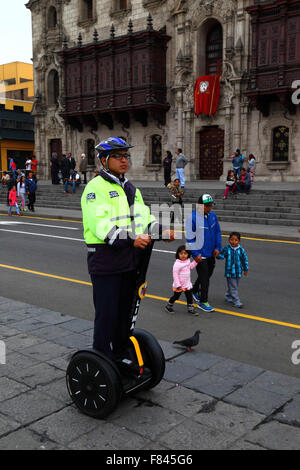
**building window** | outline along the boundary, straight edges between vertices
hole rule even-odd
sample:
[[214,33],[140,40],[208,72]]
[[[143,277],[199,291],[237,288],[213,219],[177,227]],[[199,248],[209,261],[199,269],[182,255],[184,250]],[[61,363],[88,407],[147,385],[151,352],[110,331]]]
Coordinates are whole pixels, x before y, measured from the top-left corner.
[[54,29],[57,25],[57,12],[55,7],[53,6],[51,6],[48,11],[48,28],[50,29]]
[[93,19],[94,15],[93,6],[94,1],[92,0],[82,0],[81,13],[81,17],[82,21],[86,20]]
[[128,8],[128,4],[127,0],[113,0],[112,8],[112,12],[113,11],[127,10]]
[[152,135],[151,138],[151,163],[154,164],[161,164],[162,160],[162,137],[159,135]]
[[273,129],[273,161],[288,161],[289,147],[289,128],[288,128],[284,126],[280,126]]
[[87,153],[88,161],[88,165],[94,166],[95,164],[95,141],[92,139],[88,139],[86,142]]
[[52,70],[49,74],[48,79],[48,104],[52,105],[56,105],[58,100],[59,94],[59,78],[58,73],[56,70]]
[[12,79],[8,79],[4,80],[5,85],[8,86],[17,84],[16,83],[16,79],[14,78],[10,78]]
[[222,67],[223,45],[223,37],[222,26],[218,23],[213,26],[209,31],[207,36],[206,45],[206,74],[211,75],[222,74]]

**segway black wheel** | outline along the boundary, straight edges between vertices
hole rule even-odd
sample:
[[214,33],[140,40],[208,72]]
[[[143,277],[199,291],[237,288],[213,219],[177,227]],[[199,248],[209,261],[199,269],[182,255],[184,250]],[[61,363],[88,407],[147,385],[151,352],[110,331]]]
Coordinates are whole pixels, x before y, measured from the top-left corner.
[[165,359],[164,354],[160,345],[155,337],[150,333],[145,330],[139,329],[134,329],[133,335],[137,340],[139,344],[143,358],[145,367],[150,369],[152,378],[143,386],[143,390],[152,388],[156,386],[162,379],[164,375],[165,369]]
[[89,416],[100,419],[104,418],[112,412],[117,406],[120,400],[122,392],[120,377],[111,363],[99,355],[95,352],[80,351],[74,354],[68,366],[66,376],[67,385],[69,393],[74,403],[80,411]]

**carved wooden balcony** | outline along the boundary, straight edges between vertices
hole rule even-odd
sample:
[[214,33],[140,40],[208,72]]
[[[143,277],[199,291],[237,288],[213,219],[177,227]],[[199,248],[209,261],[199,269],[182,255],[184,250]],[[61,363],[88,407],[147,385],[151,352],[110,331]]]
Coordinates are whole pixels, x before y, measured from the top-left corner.
[[273,1],[255,0],[254,5],[246,9],[251,16],[252,36],[252,49],[248,88],[246,94],[252,103],[267,116],[269,112],[269,106],[271,101],[280,101],[290,112],[295,113],[295,108],[291,99],[293,81],[300,79],[300,0],[279,0]]
[[96,129],[99,122],[113,128],[115,120],[121,122],[125,127],[129,127],[131,118],[139,121],[146,127],[149,116],[156,119],[161,123],[165,123],[165,115],[169,108],[166,98],[167,89],[166,84],[166,57],[167,43],[170,38],[164,32],[153,31],[151,17],[149,18],[147,30],[137,32],[133,32],[130,20],[127,35],[115,37],[114,27],[112,26],[110,39],[98,42],[98,34],[95,30],[93,43],[83,45],[80,36],[76,47],[68,48],[65,41],[63,50],[59,52],[62,61],[65,87],[64,94],[61,98],[63,109],[62,115],[72,126],[81,130],[84,123]]

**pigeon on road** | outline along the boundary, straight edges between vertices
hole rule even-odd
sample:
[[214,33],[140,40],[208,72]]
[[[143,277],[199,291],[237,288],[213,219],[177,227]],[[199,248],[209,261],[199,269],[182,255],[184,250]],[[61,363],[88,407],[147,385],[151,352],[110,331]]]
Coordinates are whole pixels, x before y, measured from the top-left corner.
[[192,350],[192,346],[196,346],[199,342],[199,336],[201,332],[200,330],[196,330],[195,334],[191,337],[182,340],[176,341],[174,341],[173,344],[178,344],[189,349],[188,350],[190,353]]

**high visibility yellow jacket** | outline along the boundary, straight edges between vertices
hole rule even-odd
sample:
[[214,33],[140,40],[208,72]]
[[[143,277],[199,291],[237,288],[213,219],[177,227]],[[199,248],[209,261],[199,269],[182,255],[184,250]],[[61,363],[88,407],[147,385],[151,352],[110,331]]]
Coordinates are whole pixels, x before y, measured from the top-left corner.
[[88,247],[88,264],[90,274],[99,275],[105,275],[129,271],[136,268],[137,258],[137,250],[133,245],[136,235],[144,233],[150,233],[156,223],[155,217],[151,215],[150,210],[144,203],[141,193],[127,180],[123,187],[119,184],[106,172],[102,171],[99,176],[91,180],[87,185],[82,195],[81,202],[85,241]]

